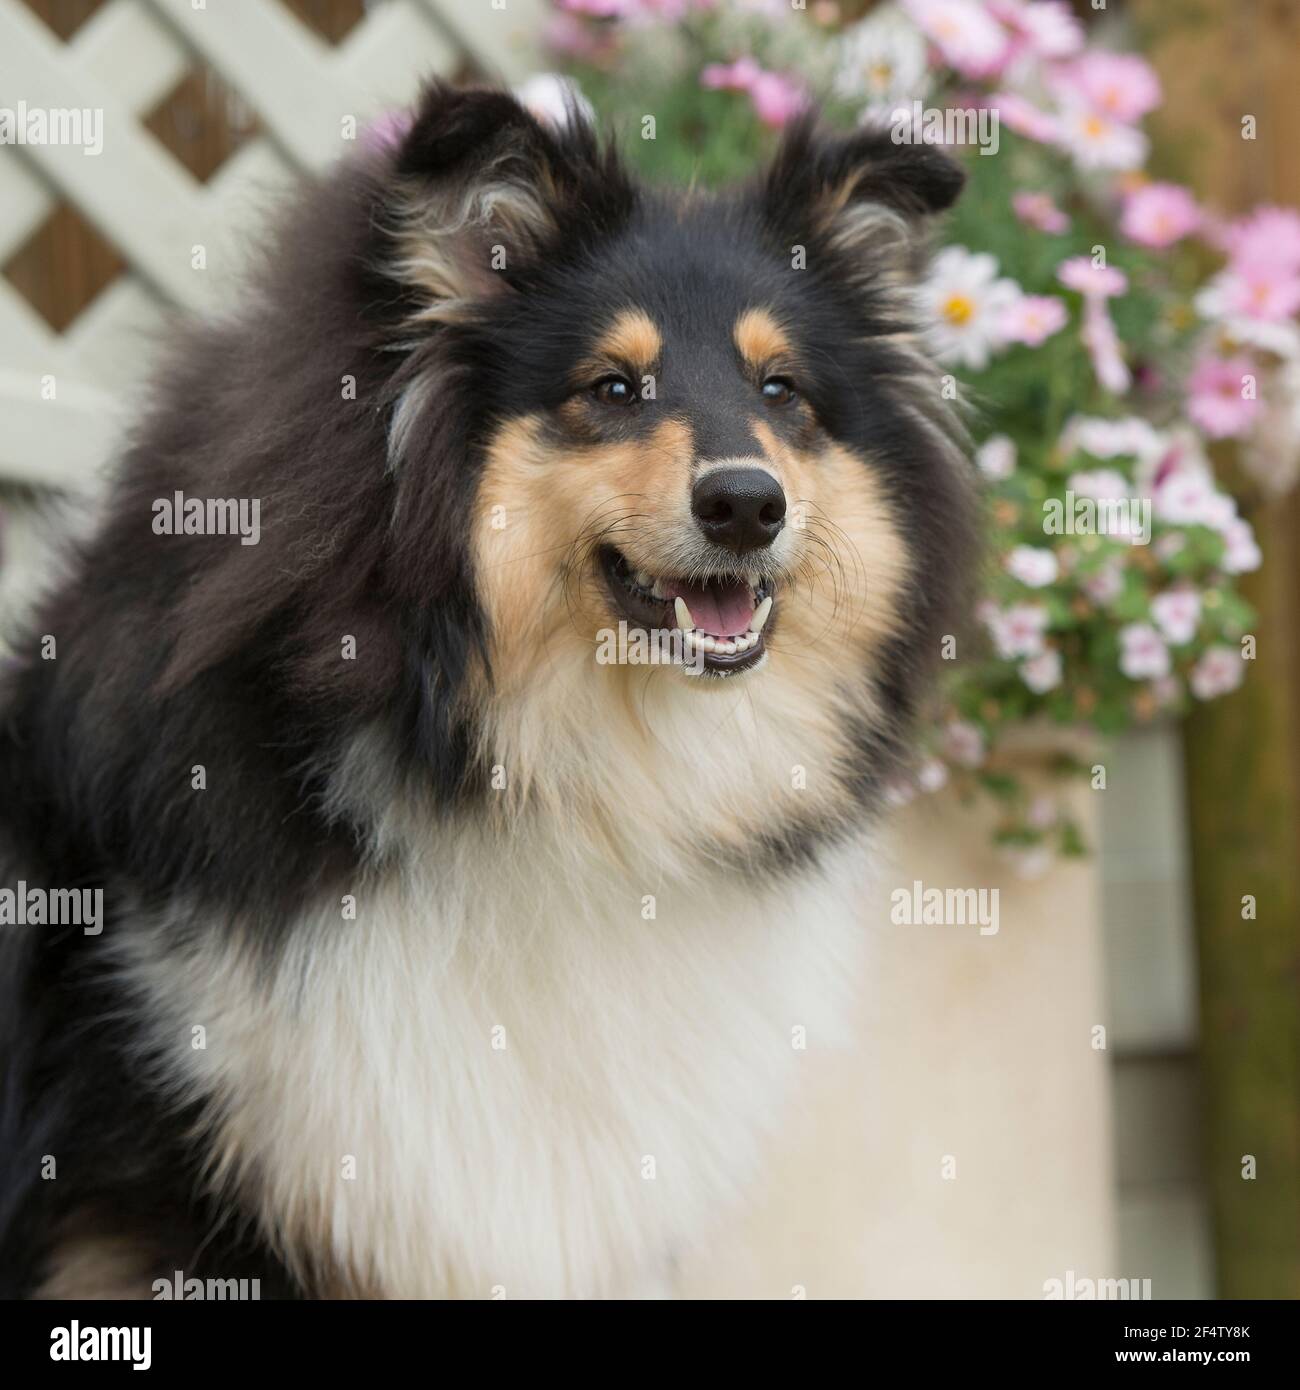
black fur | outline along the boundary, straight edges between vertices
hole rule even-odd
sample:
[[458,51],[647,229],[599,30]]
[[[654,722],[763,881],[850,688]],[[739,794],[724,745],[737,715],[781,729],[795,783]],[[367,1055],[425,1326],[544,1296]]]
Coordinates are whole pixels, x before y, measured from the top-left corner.
[[[323,793],[348,738],[375,722],[441,814],[472,814],[483,772],[472,764],[473,716],[462,697],[468,675],[485,660],[485,620],[475,597],[467,527],[486,440],[508,418],[558,404],[591,328],[624,302],[644,304],[667,328],[671,346],[658,391],[690,414],[701,450],[723,456],[734,444],[733,384],[692,358],[691,336],[729,324],[743,301],[775,305],[818,350],[806,392],[828,434],[872,455],[927,566],[880,685],[900,720],[915,708],[922,671],[959,598],[968,521],[964,489],[917,446],[916,417],[895,386],[902,364],[885,336],[900,325],[816,221],[823,201],[856,176],[854,194],[914,219],[951,203],[961,176],[941,154],[866,134],[831,141],[800,124],[767,177],[726,197],[685,203],[637,189],[588,129],[544,130],[505,94],[432,89],[398,150],[360,155],[302,194],[237,316],[184,331],[124,460],[106,520],[17,644],[0,703],[0,884],[102,887],[108,913],[102,937],[37,927],[0,933],[0,1293],[28,1294],[66,1231],[128,1232],[166,1273],[260,1274],[266,1296],[296,1289],[241,1215],[204,1196],[193,1115],[173,1113],[140,1069],[139,1024],[105,960],[118,912],[183,900],[251,916],[272,946],[291,909],[322,887],[344,883],[358,865],[360,829],[330,816]],[[391,273],[403,206],[469,188],[491,172],[537,189],[551,217],[463,318],[411,332],[420,292]],[[151,503],[174,494],[261,499],[262,543],[152,533]],[[409,428],[402,468],[388,468],[388,433],[404,389],[433,372],[440,384]],[[815,857],[821,827],[773,825],[764,840],[774,860],[790,868]],[[855,731],[862,801],[873,800],[892,753],[877,734]],[[343,633],[355,635],[365,661],[337,659]],[[807,271],[790,271],[792,243],[810,246]],[[207,792],[190,793],[190,767],[206,767]],[[57,660],[39,658],[40,636],[57,637]],[[41,1180],[44,1154],[58,1159],[57,1180]]]

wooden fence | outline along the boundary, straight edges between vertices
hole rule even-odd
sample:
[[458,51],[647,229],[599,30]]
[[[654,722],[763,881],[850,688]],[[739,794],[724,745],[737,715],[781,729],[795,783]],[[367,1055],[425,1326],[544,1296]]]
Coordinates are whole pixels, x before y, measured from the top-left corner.
[[[239,259],[240,237],[278,186],[337,157],[369,118],[411,100],[422,78],[478,71],[516,80],[531,68],[544,0],[144,0],[0,0],[0,109],[91,111],[102,121],[102,154],[72,144],[0,143],[0,478],[76,486],[108,458],[122,405],[148,367],[151,330],[170,307],[201,309],[218,302]],[[206,266],[194,268],[198,246]]]

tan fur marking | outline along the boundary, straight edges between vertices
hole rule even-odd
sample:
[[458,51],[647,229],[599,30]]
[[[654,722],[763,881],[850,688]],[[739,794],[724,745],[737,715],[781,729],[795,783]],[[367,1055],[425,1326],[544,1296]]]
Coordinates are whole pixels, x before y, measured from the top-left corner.
[[638,371],[649,372],[656,364],[662,351],[662,337],[655,323],[645,311],[640,309],[625,309],[619,313],[610,327],[602,334],[595,347],[596,356],[620,364],[624,364]]
[[736,322],[733,337],[738,349],[752,370],[757,372],[777,361],[790,358],[793,347],[784,331],[769,312],[763,309],[748,309]]

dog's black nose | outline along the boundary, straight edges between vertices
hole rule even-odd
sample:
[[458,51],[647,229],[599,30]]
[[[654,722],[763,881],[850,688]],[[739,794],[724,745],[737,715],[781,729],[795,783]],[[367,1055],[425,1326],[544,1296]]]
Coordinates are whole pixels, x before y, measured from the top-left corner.
[[692,509],[699,525],[710,540],[737,553],[761,549],[771,544],[782,528],[786,512],[786,499],[782,488],[776,478],[764,469],[755,467],[729,467],[716,469],[703,475],[692,489]]

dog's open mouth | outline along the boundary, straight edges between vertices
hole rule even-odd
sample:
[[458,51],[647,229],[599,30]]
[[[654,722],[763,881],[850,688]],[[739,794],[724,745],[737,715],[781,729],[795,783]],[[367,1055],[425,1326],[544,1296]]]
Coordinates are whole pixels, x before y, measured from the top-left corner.
[[680,631],[684,660],[716,674],[733,673],[755,666],[765,653],[764,629],[770,624],[774,600],[772,583],[753,572],[743,571],[696,580],[653,575],[633,567],[617,548],[602,546],[598,561],[612,600],[629,625],[654,633]]

